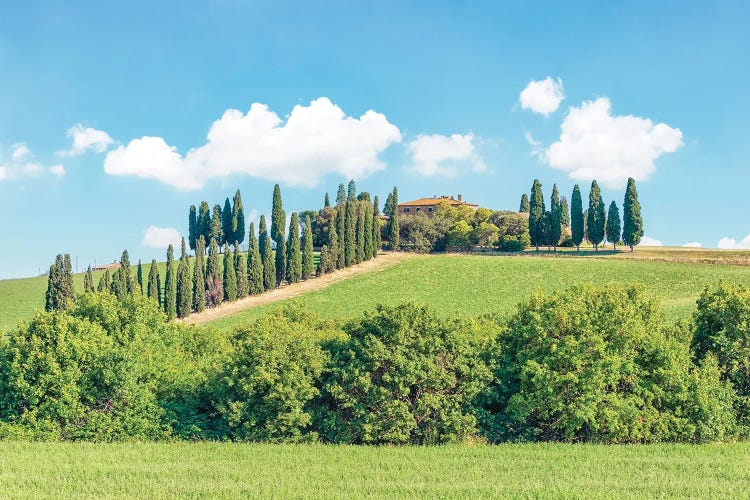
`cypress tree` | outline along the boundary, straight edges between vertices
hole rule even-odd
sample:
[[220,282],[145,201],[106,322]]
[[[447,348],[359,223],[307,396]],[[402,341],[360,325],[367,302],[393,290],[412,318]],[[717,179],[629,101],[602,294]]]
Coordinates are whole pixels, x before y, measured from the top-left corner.
[[236,242],[236,245],[243,244],[245,237],[245,221],[244,210],[241,197],[240,190],[238,189],[235,194],[232,207],[232,241]]
[[335,265],[336,269],[341,269],[345,267],[345,250],[346,244],[345,240],[346,228],[346,209],[344,204],[339,204],[336,209],[336,233],[338,237],[336,248],[336,258]]
[[582,243],[584,235],[584,222],[582,200],[579,184],[576,184],[573,189],[571,204],[571,230],[573,243],[576,245],[578,251],[580,251],[580,244]]
[[398,207],[398,195],[397,188],[394,186],[391,199],[391,209],[389,223],[389,238],[390,246],[392,251],[398,251],[400,247],[400,233]]
[[234,251],[234,258],[235,274],[237,282],[236,286],[237,288],[237,298],[240,299],[246,297],[249,293],[247,259],[242,257],[239,251],[239,244],[235,242]]
[[217,244],[221,245],[224,241],[224,236],[222,226],[222,211],[220,205],[216,204],[213,209],[210,230],[209,239],[216,239]]
[[238,296],[237,283],[237,277],[235,271],[234,260],[234,256],[230,249],[228,244],[225,244],[224,252],[223,273],[223,281],[224,299],[229,302],[236,301]]
[[315,270],[314,256],[313,237],[310,217],[306,215],[305,224],[305,228],[303,238],[302,263],[302,279],[306,280],[311,278],[314,274]]
[[560,201],[561,213],[561,225],[566,228],[570,226],[570,211],[569,207],[568,202],[565,196],[562,196]]
[[72,278],[72,268],[69,254],[62,255],[58,254],[56,258],[55,263],[50,266],[50,270],[48,276],[48,285],[45,297],[45,308],[47,311],[56,310],[66,310],[73,306],[75,301],[75,293]]
[[519,210],[520,213],[529,213],[530,209],[528,194],[524,193],[521,198],[521,200]]
[[329,221],[328,239],[325,244],[327,248],[329,256],[329,260],[328,265],[331,267],[324,268],[324,273],[327,273],[337,268],[338,250],[338,235],[337,226],[338,210],[333,212],[332,217]]
[[262,259],[263,279],[263,290],[273,290],[276,286],[276,275],[274,254],[271,247],[271,241],[267,229],[265,216],[261,215],[259,223],[259,251]]
[[621,225],[619,211],[615,201],[612,201],[607,215],[606,232],[608,241],[613,244],[613,249],[616,250],[616,246],[620,238],[621,230]]
[[84,292],[86,293],[95,291],[91,266],[89,265],[86,272],[84,276]]
[[363,202],[361,201],[355,204],[356,214],[355,243],[355,262],[358,263],[365,261],[365,214]]
[[330,253],[327,245],[323,245],[320,252],[320,257],[319,262],[317,268],[317,276],[321,276],[329,272],[331,264],[330,259]]
[[212,218],[208,202],[202,201],[200,205],[197,225],[196,238],[196,243],[198,237],[203,236],[204,242],[209,242],[211,237]]
[[111,285],[111,276],[108,268],[105,272],[100,279],[97,288],[97,292],[109,292]]
[[201,235],[196,242],[195,257],[193,272],[193,309],[197,312],[203,311],[206,307],[206,293],[205,270],[205,240],[202,235]]
[[141,260],[139,259],[138,261],[136,277],[137,279],[137,285],[138,285],[136,289],[140,294],[143,294],[143,272]]
[[345,267],[348,267],[356,263],[356,223],[357,213],[355,203],[357,203],[348,199],[345,206],[344,261]]
[[235,241],[233,231],[233,211],[228,196],[225,200],[224,206],[221,213],[221,218],[222,230],[223,238],[221,242],[222,245],[227,244],[227,245],[234,241]]
[[548,217],[547,232],[548,230],[548,245],[552,245],[555,251],[559,242],[562,232],[562,209],[559,197],[559,192],[556,184],[553,184],[553,189],[551,199],[550,213]]
[[546,212],[542,190],[542,186],[538,179],[535,179],[532,186],[531,190],[529,214],[529,229],[531,244],[535,246],[537,251],[539,251],[539,246],[546,243],[544,217]]
[[[58,301],[61,275],[59,266],[55,264],[51,264],[48,273],[48,282],[47,289],[45,293],[45,310],[48,311],[56,310],[58,306]],[[61,262],[61,255],[58,256]]]
[[302,274],[302,264],[300,242],[299,221],[297,213],[293,212],[291,216],[289,231],[289,235],[287,243],[287,263],[288,267],[287,272],[287,278],[289,283],[295,283],[299,282]]
[[189,211],[189,223],[188,240],[191,250],[195,250],[198,233],[199,226],[198,225],[198,218],[195,205],[191,205]]
[[623,230],[622,239],[630,248],[632,253],[635,246],[639,244],[644,233],[643,222],[641,212],[641,207],[638,199],[638,195],[634,178],[628,179],[623,208]]
[[288,270],[287,255],[287,248],[286,241],[283,239],[277,243],[274,254],[276,274],[276,286],[280,286],[286,279]]
[[186,247],[185,240],[183,237],[182,242],[182,248],[181,257],[178,265],[177,274],[176,299],[176,313],[177,317],[182,318],[186,317],[191,313],[193,306],[193,286],[188,257]]
[[343,183],[340,183],[338,189],[336,201],[337,205],[342,205],[345,203],[346,199],[346,189]]
[[286,224],[286,217],[283,209],[279,184],[274,185],[272,205],[271,236],[276,244],[275,253],[276,286],[279,286],[285,279],[287,270],[286,255],[287,254],[284,232]]
[[219,247],[216,239],[212,239],[209,246],[207,266],[206,267],[206,298],[207,306],[211,307],[219,305],[223,301],[224,295],[221,266],[219,259]]
[[173,319],[176,315],[177,310],[176,291],[176,283],[174,265],[174,250],[172,244],[169,244],[167,252],[167,256],[166,271],[164,287],[164,296],[163,307],[168,319]]
[[328,192],[325,193],[324,202],[324,208],[329,208],[330,206],[330,201]]
[[372,247],[372,254],[373,258],[376,257],[381,247],[380,217],[379,216],[379,199],[377,195],[374,197],[373,208],[372,237],[371,239]]
[[371,203],[367,202],[363,202],[364,218],[363,231],[364,247],[363,252],[364,256],[364,260],[369,260],[373,258],[373,211]]
[[589,241],[594,245],[595,251],[598,251],[598,245],[604,240],[605,226],[605,210],[604,203],[601,197],[601,191],[595,179],[592,183],[589,199],[588,220],[587,224]]
[[348,201],[352,201],[356,200],[356,194],[357,196],[356,188],[356,184],[355,182],[352,178],[349,182],[348,186],[347,195],[347,199]]
[[262,293],[265,288],[263,262],[259,243],[255,235],[254,224],[251,222],[249,227],[247,264],[248,274],[248,288],[249,294],[253,295]]
[[156,260],[152,258],[152,262],[150,267],[147,288],[146,293],[148,298],[154,299],[157,303],[161,305],[161,287],[160,276]]

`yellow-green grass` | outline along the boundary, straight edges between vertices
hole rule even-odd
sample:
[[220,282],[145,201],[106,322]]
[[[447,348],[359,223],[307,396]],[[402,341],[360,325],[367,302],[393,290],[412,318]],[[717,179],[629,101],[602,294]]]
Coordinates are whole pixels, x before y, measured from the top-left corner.
[[[431,255],[408,259],[383,270],[355,277],[287,301],[304,304],[326,318],[351,318],[373,308],[375,304],[395,304],[408,300],[432,305],[443,315],[459,313],[471,315],[494,312],[505,313],[512,311],[515,305],[537,289],[552,291],[583,282],[599,284],[612,283],[641,283],[648,292],[660,301],[667,317],[671,319],[688,319],[694,309],[696,300],[705,286],[728,280],[750,286],[750,266],[677,262],[646,260],[579,257],[487,256]],[[280,306],[276,303],[246,310],[235,315],[219,319],[210,324],[221,329],[232,329],[248,323],[264,312]]]
[[561,498],[747,497],[750,490],[750,444],[618,446],[528,444],[524,445],[419,447],[360,447],[313,445],[255,445],[220,443],[124,444],[0,443],[3,465],[0,469],[0,495],[4,498],[88,498],[95,497],[162,498],[304,498],[422,497],[433,498],[473,498],[538,497]]

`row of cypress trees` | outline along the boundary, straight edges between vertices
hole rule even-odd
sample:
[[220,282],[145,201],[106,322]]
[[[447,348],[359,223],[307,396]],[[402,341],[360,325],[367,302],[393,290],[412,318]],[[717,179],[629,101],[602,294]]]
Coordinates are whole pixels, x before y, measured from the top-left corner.
[[596,251],[605,240],[613,244],[614,249],[619,242],[623,241],[633,251],[635,246],[639,244],[644,233],[641,210],[634,178],[628,178],[623,208],[623,218],[621,222],[619,207],[614,200],[609,204],[609,209],[605,211],[605,205],[597,181],[593,180],[590,188],[588,209],[584,210],[579,184],[574,185],[569,209],[565,196],[560,199],[556,183],[554,184],[550,204],[550,210],[546,210],[541,184],[537,178],[533,181],[530,197],[523,193],[519,211],[529,213],[529,230],[531,241],[538,251],[540,246],[547,245],[556,249],[564,228],[570,227],[572,243],[580,250],[580,246],[584,239],[590,242]]
[[197,210],[195,205],[191,205],[189,209],[188,243],[191,250],[195,250],[198,238],[203,235],[205,242],[215,238],[219,245],[238,243],[243,243],[245,236],[245,217],[239,188],[235,194],[231,205],[228,196],[225,200],[223,208],[218,204],[214,205],[212,212],[209,208],[209,204],[205,201],[201,201]]

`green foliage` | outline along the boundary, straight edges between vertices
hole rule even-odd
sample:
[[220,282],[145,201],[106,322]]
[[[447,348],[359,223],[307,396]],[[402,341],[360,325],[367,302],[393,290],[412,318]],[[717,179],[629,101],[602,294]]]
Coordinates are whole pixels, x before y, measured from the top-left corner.
[[531,245],[528,227],[528,216],[524,213],[499,211],[494,213],[490,218],[490,222],[498,228],[497,239],[497,243],[499,250],[506,252],[518,252],[523,250]]
[[450,250],[466,251],[470,250],[472,246],[472,229],[468,222],[460,220],[455,223],[446,235],[446,245]]
[[607,241],[613,244],[615,250],[620,238],[621,227],[619,211],[615,201],[612,201],[609,208],[607,215],[606,231]]
[[239,246],[237,243],[234,247],[234,253],[233,258],[236,278],[237,298],[240,299],[249,295],[249,288],[247,264],[247,259],[242,256],[239,251]]
[[232,302],[237,300],[238,293],[237,288],[237,277],[235,271],[234,260],[234,256],[229,247],[226,243],[224,249],[223,274],[223,284],[224,300],[227,301]]
[[311,220],[308,215],[305,220],[305,227],[303,240],[302,261],[302,279],[308,280],[313,276],[315,271],[314,254],[313,237],[311,225]]
[[300,281],[302,274],[302,262],[299,219],[297,213],[293,212],[291,216],[289,231],[289,235],[287,243],[287,269],[286,276],[289,283],[296,283]]
[[259,251],[261,256],[263,273],[263,290],[271,290],[276,288],[276,275],[275,262],[270,240],[267,230],[265,216],[261,215],[259,223]]
[[212,219],[209,206],[207,202],[204,201],[200,204],[197,222],[196,235],[196,242],[198,237],[203,236],[205,242],[210,242],[211,236]]
[[546,240],[547,244],[552,246],[556,249],[560,241],[562,233],[562,223],[563,219],[562,212],[562,207],[559,198],[559,194],[556,183],[555,185],[554,183],[551,198],[550,211],[546,225]]
[[542,190],[542,186],[539,180],[535,179],[532,186],[530,199],[529,220],[529,231],[531,244],[535,246],[538,252],[540,245],[544,245],[547,241],[546,235],[544,219],[546,211],[544,201]]
[[373,257],[377,257],[379,251],[381,247],[381,221],[379,211],[379,200],[378,196],[375,196],[373,202],[372,231],[371,242],[372,248],[371,253]]
[[356,239],[357,215],[357,202],[353,200],[347,199],[345,206],[345,221],[344,244],[344,263],[345,267],[353,266],[356,262],[356,254],[357,250]]
[[330,272],[333,268],[332,257],[327,245],[323,245],[320,252],[320,256],[318,266],[316,272],[317,276],[322,276],[322,275]]
[[346,263],[345,257],[346,247],[346,211],[345,204],[338,204],[336,208],[336,215],[335,219],[336,227],[336,234],[338,238],[336,246],[336,256],[335,254],[336,269],[341,269],[345,267]]
[[347,195],[347,201],[355,201],[357,198],[357,194],[356,185],[355,181],[352,178],[349,182],[348,186]]
[[139,259],[138,261],[136,277],[138,286],[137,289],[138,293],[142,294],[144,293],[143,282],[143,270],[141,260]]
[[199,223],[195,205],[191,205],[189,209],[188,239],[189,245],[191,250],[195,250],[198,236],[199,236]]
[[626,192],[623,207],[623,217],[624,219],[622,240],[633,250],[635,246],[639,244],[644,233],[643,222],[641,212],[641,207],[638,199],[638,195],[634,178],[629,178],[627,184]]
[[[92,269],[89,265],[84,277],[84,292],[87,293],[95,291]],[[140,260],[139,263],[140,266]]]
[[332,205],[330,205],[330,200],[328,192],[325,193],[324,202],[324,208],[328,208]]
[[299,311],[277,312],[261,319],[249,327],[239,330],[235,337],[236,351],[221,377],[219,411],[232,439],[246,441],[296,442],[317,440],[317,436],[311,427],[310,402],[318,393],[316,382],[326,363],[326,355],[316,341],[321,336],[317,322]]
[[234,216],[233,210],[228,197],[225,200],[221,214],[221,218],[223,239],[222,244],[231,244],[234,240],[234,232],[233,228]]
[[231,225],[232,231],[232,237],[230,242],[235,242],[240,245],[244,242],[245,234],[245,215],[240,192],[238,188],[234,196],[232,207],[232,221]]
[[55,262],[50,268],[48,276],[48,282],[47,291],[45,297],[45,310],[49,311],[56,310],[65,310],[73,307],[75,300],[75,293],[72,278],[72,268],[69,254],[62,255],[58,254]]
[[567,199],[565,196],[562,196],[560,201],[561,217],[561,223],[564,228],[569,228],[570,224],[570,211]]
[[205,259],[205,240],[201,234],[196,242],[195,259],[193,270],[193,277],[192,281],[193,291],[193,309],[197,312],[202,312],[206,307],[206,287],[205,274],[206,270]]
[[342,205],[345,203],[346,199],[346,189],[343,183],[340,183],[338,188],[336,200],[336,204],[338,205]]
[[207,239],[215,239],[219,245],[222,245],[224,242],[223,221],[222,214],[222,210],[220,204],[216,204],[213,209],[211,220],[209,238]]
[[432,444],[464,441],[475,433],[475,419],[471,413],[471,402],[490,378],[490,370],[478,356],[487,334],[471,322],[441,320],[429,309],[411,304],[404,304],[394,308],[379,307],[374,314],[368,314],[360,321],[347,325],[348,340],[331,341],[332,365],[323,384],[320,413],[317,418],[319,431],[325,440],[338,443],[390,444]]
[[104,273],[100,278],[97,288],[97,292],[109,292],[111,285],[111,279],[109,269],[106,269]]
[[224,297],[223,276],[219,258],[219,247],[216,239],[211,239],[209,248],[205,279],[206,285],[206,302],[208,307],[214,307],[218,305],[223,301]]
[[[247,264],[248,278],[248,291],[250,295],[260,294],[265,290],[263,260],[259,243],[255,235],[254,223],[251,222],[249,227],[248,244]],[[262,220],[265,224],[265,219]],[[265,226],[263,228],[265,233]],[[268,239],[266,235],[266,241]],[[267,250],[270,252],[270,248]]]
[[605,216],[606,218],[604,203],[602,199],[600,189],[595,179],[592,183],[589,198],[589,206],[587,216],[587,236],[589,241],[597,251],[600,243],[604,240],[605,232]]
[[177,315],[176,286],[176,280],[174,266],[174,250],[172,244],[169,244],[167,252],[167,258],[164,295],[163,308],[168,319],[172,319]]
[[529,213],[530,211],[530,205],[528,195],[525,193],[523,193],[521,199],[519,208],[519,212],[522,213]]
[[184,237],[182,240],[182,252],[177,271],[176,294],[176,316],[180,318],[184,318],[192,312],[193,306],[193,281],[191,272],[189,259],[186,251]]
[[154,258],[152,261],[149,272],[149,279],[147,289],[147,297],[155,300],[157,304],[161,305],[161,280],[156,261]]
[[284,232],[286,225],[286,217],[282,205],[281,194],[279,185],[276,184],[273,191],[271,225],[270,232],[271,237],[278,247],[280,242],[283,242],[285,237]]
[[576,184],[573,189],[571,205],[571,233],[572,241],[579,250],[584,237],[584,221],[582,199],[579,186]]

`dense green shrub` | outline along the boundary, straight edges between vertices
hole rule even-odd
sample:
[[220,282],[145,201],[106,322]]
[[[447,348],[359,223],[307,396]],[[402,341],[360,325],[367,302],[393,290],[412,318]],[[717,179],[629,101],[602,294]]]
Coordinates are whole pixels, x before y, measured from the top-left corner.
[[717,371],[706,364],[695,374],[691,361],[687,327],[666,324],[656,305],[635,288],[612,287],[579,286],[548,296],[538,293],[522,304],[508,322],[495,349],[496,373],[494,384],[487,394],[480,412],[486,434],[493,441],[512,439],[551,441],[582,441],[618,443],[719,439],[731,431],[732,423],[730,388],[719,381]]
[[324,440],[339,443],[429,444],[462,441],[474,434],[476,421],[470,404],[492,375],[479,354],[490,333],[471,321],[443,321],[432,310],[411,304],[405,304],[392,308],[379,306],[375,312],[347,325],[348,340],[329,343],[332,362],[323,385],[317,427]]

